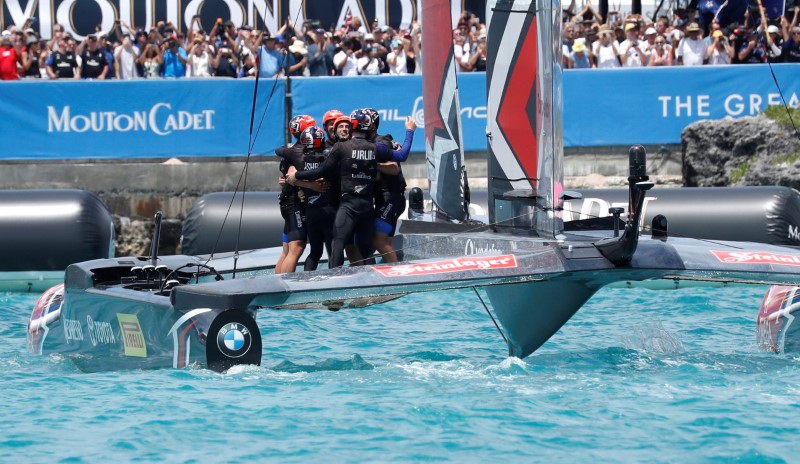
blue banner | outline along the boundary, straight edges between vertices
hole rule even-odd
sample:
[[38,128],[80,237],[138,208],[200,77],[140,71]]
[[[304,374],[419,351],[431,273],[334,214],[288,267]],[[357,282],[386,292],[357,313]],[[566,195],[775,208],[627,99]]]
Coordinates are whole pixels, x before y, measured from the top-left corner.
[[[241,156],[247,154],[254,79],[183,79],[94,82],[80,81],[0,82],[0,119],[3,125],[3,142],[0,146],[0,159],[147,158]],[[771,105],[782,105],[781,91],[789,107],[800,107],[800,64],[744,65],[568,71],[564,72],[564,146],[573,147],[678,144],[684,127],[697,120],[756,115]],[[424,126],[421,76],[399,76],[291,78],[291,114],[311,114],[321,126],[323,113],[334,108],[347,112],[359,107],[374,107],[381,115],[380,132],[402,138],[405,117],[412,114],[420,127]],[[263,79],[260,83],[253,131],[257,139],[252,153],[269,155],[286,140],[286,80]],[[486,152],[486,94],[484,73],[458,75],[465,151]],[[424,152],[424,137],[419,130],[411,151]]]
[[[406,76],[382,76],[299,78],[292,80],[292,114],[309,114],[315,117],[320,125],[323,113],[331,109],[338,109],[348,114],[353,109],[367,107],[375,108],[381,116],[379,133],[392,135],[401,141],[405,132],[404,123],[407,116],[413,116],[420,130],[424,127],[422,96],[422,78],[416,75]],[[467,151],[486,151],[485,127],[486,123],[486,86],[485,73],[471,73],[458,75],[459,92],[463,127],[464,146]],[[424,152],[425,148],[424,136],[421,130],[415,134],[412,152]]]
[[[144,158],[165,158],[183,156],[240,156],[248,153],[250,118],[255,79],[215,79],[197,80],[182,79],[178,80],[94,81],[21,82],[0,84],[0,119],[3,123],[4,140],[0,148],[0,159]],[[285,93],[283,80],[262,80],[260,86],[253,132],[258,134],[253,150],[253,154],[273,154],[276,147],[285,142]]]
[[757,115],[769,106],[782,105],[781,91],[789,107],[798,108],[800,89],[800,64],[779,64],[770,66],[765,65],[733,65],[686,67],[648,68],[596,70],[571,70],[564,73],[564,146],[569,147],[612,146],[637,144],[679,144],[682,130],[688,125],[698,120]]

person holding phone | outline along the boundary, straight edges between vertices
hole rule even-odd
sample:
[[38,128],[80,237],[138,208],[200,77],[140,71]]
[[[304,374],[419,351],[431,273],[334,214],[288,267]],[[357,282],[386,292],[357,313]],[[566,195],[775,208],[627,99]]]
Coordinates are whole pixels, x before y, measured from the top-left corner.
[[179,45],[177,36],[171,35],[161,45],[160,62],[162,66],[163,77],[174,78],[181,78],[186,76],[186,66],[188,63],[188,55],[185,49]]

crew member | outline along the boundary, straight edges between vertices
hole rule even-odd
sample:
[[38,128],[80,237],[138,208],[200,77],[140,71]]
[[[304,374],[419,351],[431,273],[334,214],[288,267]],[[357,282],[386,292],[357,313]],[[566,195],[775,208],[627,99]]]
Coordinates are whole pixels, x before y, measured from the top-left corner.
[[[279,168],[282,175],[278,182],[282,185],[279,203],[281,214],[284,220],[284,226],[282,238],[283,249],[275,268],[275,274],[295,272],[297,263],[305,248],[307,234],[305,226],[305,213],[302,201],[300,200],[298,187],[285,182],[288,173],[290,168],[302,169],[303,163],[303,146],[298,142],[289,147],[280,147],[274,151],[282,159]],[[315,126],[316,122],[310,115],[297,115],[290,120],[289,129],[292,136],[298,141],[303,130]]]
[[[395,234],[398,219],[405,210],[406,206],[405,190],[406,184],[400,164],[393,161],[378,164],[379,173],[375,193],[375,230],[373,245],[381,257],[383,262],[397,262],[398,258],[392,244],[392,238]],[[378,135],[377,132],[381,118],[375,109],[364,109],[372,115],[374,122],[374,128],[368,139],[374,142],[378,142],[397,150],[400,146],[393,139],[391,135]]]
[[329,264],[331,268],[343,266],[345,244],[351,242],[355,232],[358,236],[358,247],[364,256],[371,251],[374,228],[374,210],[373,201],[374,183],[377,171],[377,163],[389,160],[403,161],[407,159],[416,126],[412,117],[406,119],[406,137],[401,150],[393,150],[380,143],[370,142],[367,138],[373,127],[373,119],[369,113],[356,109],[350,116],[353,132],[351,140],[336,143],[320,168],[289,174],[287,178],[289,183],[294,183],[297,179],[304,180],[318,179],[327,173],[338,172],[341,178],[341,199],[334,225],[334,236]]
[[[306,226],[308,241],[310,248],[309,255],[305,258],[304,271],[312,271],[316,270],[323,251],[323,244],[330,257],[332,251],[331,246],[333,235],[333,225],[336,214],[336,208],[331,201],[331,194],[329,190],[321,189],[315,182],[307,181],[296,181],[297,185],[301,186],[305,208]],[[321,166],[326,156],[324,152],[325,144],[325,131],[321,128],[313,126],[301,132],[299,143],[303,148],[303,163],[302,170],[308,170],[315,169]],[[313,186],[302,186],[310,182]]]
[[335,126],[335,122],[338,118],[347,116],[339,110],[335,109],[331,109],[324,114],[323,119],[323,127],[327,136],[326,142],[325,144],[327,149],[330,150],[333,146],[336,140]]

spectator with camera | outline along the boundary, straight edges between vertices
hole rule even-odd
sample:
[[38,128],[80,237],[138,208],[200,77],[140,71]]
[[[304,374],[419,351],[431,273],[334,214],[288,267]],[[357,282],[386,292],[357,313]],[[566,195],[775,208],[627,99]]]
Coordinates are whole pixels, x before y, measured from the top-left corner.
[[22,67],[22,50],[18,44],[14,44],[13,35],[10,31],[4,30],[0,36],[0,80],[19,80],[19,74],[18,67]]
[[182,78],[186,76],[186,66],[188,63],[188,56],[185,49],[179,44],[177,36],[171,35],[161,45],[161,52],[159,56],[159,61],[162,66],[162,76],[168,78]]
[[147,43],[138,61],[142,71],[142,76],[148,79],[159,78],[161,74],[161,63],[159,47],[152,43]]
[[237,39],[238,35],[234,23],[229,20],[222,24],[222,19],[218,18],[214,28],[210,39],[215,41],[214,47],[215,53],[211,53],[210,59],[212,68],[216,77],[224,77],[235,78],[239,76],[240,56],[238,49]]
[[109,65],[104,51],[98,47],[98,33],[94,33],[87,36],[86,40],[78,47],[78,54],[81,58],[80,71],[80,79],[96,79],[105,80],[109,70]]
[[201,34],[193,34],[192,44],[188,53],[189,57],[188,64],[189,76],[194,77],[211,77],[212,49]]
[[[398,38],[392,41],[392,49],[387,56],[387,60],[389,67],[389,74],[397,75],[408,74],[407,65],[406,63],[407,59],[404,41]],[[470,70],[465,66],[462,70],[467,71]]]
[[619,56],[619,51],[614,32],[608,25],[601,25],[598,31],[598,40],[594,42],[592,52],[596,61],[596,67],[601,69],[610,68],[618,68],[621,64]]
[[267,31],[263,31],[261,34],[257,35],[257,39],[256,43],[260,44],[257,51],[259,58],[259,76],[263,78],[270,78],[280,74],[283,68],[283,56],[276,48],[277,39]]
[[379,75],[383,72],[384,63],[379,59],[377,49],[372,45],[367,45],[364,49],[364,53],[358,60],[358,71],[360,75]]
[[22,78],[34,78],[38,79],[42,77],[40,67],[43,67],[46,57],[47,56],[42,53],[40,41],[34,32],[33,34],[27,34],[26,40],[27,46],[22,52]]
[[345,76],[354,76],[358,75],[358,60],[362,55],[360,43],[352,38],[348,38],[342,40],[341,49],[334,57],[333,63],[335,68],[340,75]]
[[114,50],[114,59],[119,76],[119,79],[128,80],[140,77],[137,65],[138,55],[130,35],[125,34],[122,40],[122,44]]
[[677,48],[676,54],[679,65],[690,66],[704,65],[707,53],[707,48],[703,39],[702,30],[697,22],[692,22],[686,28],[687,36],[681,40]]
[[753,64],[764,63],[766,60],[766,50],[760,43],[759,35],[757,30],[749,30],[744,34],[744,39],[736,52],[739,64]]
[[645,54],[641,47],[642,45],[638,35],[639,31],[639,27],[636,23],[630,22],[625,25],[625,33],[626,39],[619,45],[619,53],[623,68],[624,67],[641,67],[646,63]]
[[75,42],[73,38],[65,33],[61,33],[58,42],[58,49],[52,52],[48,57],[45,63],[48,76],[51,80],[62,79],[78,79],[80,75],[80,70],[75,52]]
[[713,65],[730,64],[734,53],[734,51],[727,38],[721,30],[714,30],[711,36],[712,42],[707,49],[707,54],[708,64]]
[[798,16],[800,13],[800,6],[794,8],[794,15],[791,24],[789,24],[785,17],[782,21],[783,37],[782,56],[785,62],[790,63],[795,63],[800,62],[800,26],[797,25],[798,20]]

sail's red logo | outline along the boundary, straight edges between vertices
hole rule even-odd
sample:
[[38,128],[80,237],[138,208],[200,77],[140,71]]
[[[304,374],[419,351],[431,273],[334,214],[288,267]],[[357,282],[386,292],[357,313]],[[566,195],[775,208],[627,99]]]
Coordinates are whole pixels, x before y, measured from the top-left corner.
[[518,265],[515,255],[501,255],[497,256],[479,257],[472,256],[440,261],[392,266],[375,266],[373,269],[386,277],[419,276],[437,274],[478,270],[491,270],[511,268],[516,268]]
[[732,252],[711,250],[711,253],[720,261],[724,263],[762,264],[773,264],[795,266],[800,266],[800,256],[780,254],[765,252],[756,252],[734,251]]

